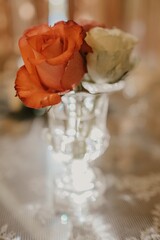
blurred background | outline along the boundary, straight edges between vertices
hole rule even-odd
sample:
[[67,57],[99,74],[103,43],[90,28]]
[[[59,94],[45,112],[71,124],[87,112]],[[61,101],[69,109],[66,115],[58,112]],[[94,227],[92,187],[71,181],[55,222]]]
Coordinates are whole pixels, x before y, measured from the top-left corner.
[[[160,157],[160,28],[160,0],[0,0],[0,229],[2,234],[5,226],[9,225],[9,231],[16,231],[16,237],[20,233],[26,239],[31,239],[36,219],[42,219],[40,230],[45,230],[45,220],[54,231],[46,216],[53,213],[50,211],[45,214],[44,202],[48,206],[53,200],[52,184],[53,178],[53,165],[51,156],[46,157],[48,152],[44,143],[45,138],[42,133],[46,121],[46,114],[41,110],[36,111],[25,107],[15,95],[14,84],[18,68],[23,64],[18,45],[18,40],[25,30],[32,26],[47,22],[51,25],[60,20],[72,19],[79,23],[86,21],[95,21],[109,28],[117,27],[136,36],[139,41],[134,53],[138,63],[126,81],[124,91],[116,92],[110,96],[109,112],[107,123],[111,137],[110,144],[100,164],[104,172],[109,174],[109,194],[106,194],[107,200],[100,214],[105,215],[104,209],[106,209],[105,230],[109,221],[113,227],[113,231],[122,234],[122,239],[134,239],[130,235],[126,235],[134,232],[135,239],[140,239],[140,231],[146,228],[153,229],[152,223],[155,222],[160,230]],[[113,172],[113,181],[117,179],[122,186],[122,190],[111,189]],[[156,238],[157,234],[152,233],[144,239]],[[46,240],[51,238],[50,232],[46,227]],[[153,209],[155,213],[155,221],[151,216]],[[38,239],[44,239],[38,230]],[[58,232],[60,237],[63,231]],[[5,224],[2,230],[1,225]],[[107,227],[107,231],[111,229]]]
[[[160,69],[159,65],[160,61],[160,30],[159,26],[160,18],[160,0],[80,0],[0,0],[0,119],[3,121],[6,116],[19,116],[19,113],[24,114],[24,118],[35,113],[31,110],[27,110],[23,106],[19,99],[15,97],[14,84],[17,69],[22,65],[22,62],[18,46],[18,39],[26,28],[37,24],[49,22],[50,25],[59,20],[63,20],[72,19],[78,22],[86,20],[93,20],[99,23],[105,24],[107,28],[117,27],[133,34],[140,40],[135,50],[135,53],[138,57],[139,63],[134,72],[133,76],[128,80],[125,91],[125,95],[129,98],[140,97],[146,95],[151,91],[153,85],[160,83]],[[158,106],[159,100],[160,88],[153,88],[157,97],[155,100]]]

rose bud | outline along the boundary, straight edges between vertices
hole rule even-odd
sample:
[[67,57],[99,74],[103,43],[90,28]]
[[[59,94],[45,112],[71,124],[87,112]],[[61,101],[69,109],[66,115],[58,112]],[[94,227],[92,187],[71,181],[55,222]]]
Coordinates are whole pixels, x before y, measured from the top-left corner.
[[87,58],[87,66],[88,74],[91,80],[99,84],[106,83],[113,83],[119,81],[123,75],[129,71],[133,65],[133,63],[131,60],[131,53],[134,47],[138,40],[133,36],[118,29],[108,29],[100,27],[92,27],[87,33],[85,40],[90,47],[92,48],[92,52],[88,53]]

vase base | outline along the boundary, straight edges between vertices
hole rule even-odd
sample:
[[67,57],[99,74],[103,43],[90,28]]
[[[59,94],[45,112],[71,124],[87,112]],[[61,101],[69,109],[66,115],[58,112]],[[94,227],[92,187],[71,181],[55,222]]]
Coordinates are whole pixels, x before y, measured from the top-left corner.
[[[82,210],[82,208],[85,212],[87,211],[94,205],[98,204],[103,196],[104,193],[106,189],[106,183],[105,178],[99,169],[95,168],[90,174],[90,178],[89,177],[87,182],[83,175],[83,179],[78,177],[79,181],[84,180],[84,186],[82,181],[81,184],[73,186],[73,180],[72,178],[72,182],[68,181],[69,179],[64,178],[56,179],[56,185],[54,193],[54,197],[57,211],[58,211],[69,214],[79,214],[79,209]],[[87,178],[89,174],[87,171]]]

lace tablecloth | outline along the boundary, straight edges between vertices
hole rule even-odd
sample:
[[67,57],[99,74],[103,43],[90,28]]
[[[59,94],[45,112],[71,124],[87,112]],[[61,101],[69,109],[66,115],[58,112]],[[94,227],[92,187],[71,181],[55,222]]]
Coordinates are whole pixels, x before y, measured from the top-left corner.
[[140,98],[130,99],[126,99],[120,92],[111,97],[108,122],[108,127],[112,136],[110,145],[103,157],[97,162],[101,167],[105,174],[108,185],[102,204],[89,217],[85,224],[78,226],[64,216],[60,218],[55,216],[54,212],[53,195],[54,190],[52,183],[53,171],[47,147],[42,137],[41,133],[44,126],[44,120],[38,117],[32,121],[19,122],[11,120],[4,121],[0,128],[1,137],[0,140],[0,240],[29,240],[33,239],[38,240],[102,240],[155,240],[160,239],[160,149],[159,145],[160,141],[160,126],[159,121],[160,113],[158,92],[156,92],[157,87],[155,87],[154,94],[150,93]]

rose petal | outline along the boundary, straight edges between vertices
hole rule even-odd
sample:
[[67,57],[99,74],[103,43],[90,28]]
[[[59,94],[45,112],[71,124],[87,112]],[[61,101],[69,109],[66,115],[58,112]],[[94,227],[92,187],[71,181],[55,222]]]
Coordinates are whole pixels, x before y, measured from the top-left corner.
[[61,21],[57,23],[53,26],[54,31],[56,31],[58,35],[58,32],[60,36],[64,36],[64,37],[69,39],[70,41],[71,39],[75,42],[77,50],[79,50],[83,42],[84,36],[85,38],[85,33],[82,26],[78,25],[78,24],[71,20],[66,22],[62,21]]
[[93,28],[88,32],[86,37],[85,39],[89,46],[90,46],[97,51],[101,51],[116,52],[123,49],[127,50],[129,49],[133,49],[133,48],[137,42],[137,39],[133,36],[120,30],[115,28],[113,29],[105,29],[100,27],[96,27],[94,28]]
[[58,91],[62,91],[64,90],[61,84],[61,80],[64,73],[65,67],[65,65],[64,64],[60,65],[57,65],[53,66],[47,63],[47,62],[43,62],[37,65],[36,66],[37,71],[40,78],[41,83],[48,88],[57,90]]
[[73,57],[73,53],[80,50],[82,43],[83,45],[83,40],[85,36],[85,34],[83,28],[74,22],[72,21],[65,22],[61,21],[62,22],[59,22],[53,26],[53,29],[55,33],[56,34],[62,38],[65,39],[65,42],[68,41],[68,45],[64,52],[60,55],[55,58],[48,59],[47,61],[48,63],[53,65],[57,64],[61,64],[68,61],[69,59]]
[[80,53],[78,52],[77,51],[74,55],[74,56],[69,62],[65,69],[65,71],[62,80],[62,85],[64,89],[71,89],[75,86],[78,85],[85,73],[85,69],[83,59]]
[[64,52],[56,57],[48,59],[47,60],[48,63],[53,65],[62,64],[65,62],[66,64],[71,57],[72,59],[72,57],[74,53],[76,48],[75,45],[75,41],[74,43],[73,39],[71,39],[68,41],[68,45]]
[[49,42],[51,43],[43,49],[45,50],[42,51],[42,53],[46,58],[51,58],[59,56],[62,52],[63,50],[63,46],[61,42],[61,39],[59,38],[55,38],[57,39],[51,39],[53,40]]
[[58,65],[60,64],[67,63],[70,58],[72,58],[75,48],[75,41],[74,43],[71,39],[70,42],[69,42],[67,50],[60,55],[54,58],[47,59],[47,62],[50,64],[55,65],[59,64]]
[[46,61],[45,58],[42,58],[40,57],[36,59],[34,58],[29,59],[29,62],[35,66],[35,68],[37,64],[38,65]]
[[54,105],[60,102],[61,101],[61,97],[56,93],[51,93],[44,90],[43,87],[38,86],[34,83],[33,78],[37,78],[39,76],[34,75],[30,75],[24,65],[19,70],[17,74],[17,76],[15,84],[15,88],[17,92],[18,97],[20,98],[25,105],[31,108],[35,108],[36,109],[52,105]]
[[27,59],[34,58],[34,54],[31,47],[30,46],[27,41],[24,35],[23,37],[21,37],[19,41],[19,45],[23,60],[26,67],[29,73],[32,73],[34,70],[34,66],[32,66],[29,60]]
[[42,56],[38,55],[38,58],[36,54],[36,57],[35,54],[34,49],[38,51],[41,47],[42,46],[40,46],[42,42],[41,35],[43,33],[48,34],[46,33],[52,29],[46,24],[44,24],[28,29],[20,39],[19,41],[19,45],[23,60],[26,67],[30,74],[31,73],[35,71],[34,65],[33,67],[29,60],[30,59],[34,59],[35,57],[39,59],[41,57],[42,59]]
[[43,37],[38,35],[31,37],[27,39],[28,43],[31,47],[31,49],[32,47],[35,51],[40,52],[42,47],[43,41]]
[[36,35],[40,35],[46,33],[51,30],[49,26],[46,24],[42,24],[31,28],[26,31],[25,31],[24,35],[27,37],[31,37]]

